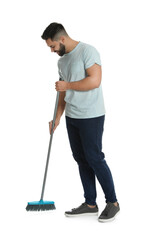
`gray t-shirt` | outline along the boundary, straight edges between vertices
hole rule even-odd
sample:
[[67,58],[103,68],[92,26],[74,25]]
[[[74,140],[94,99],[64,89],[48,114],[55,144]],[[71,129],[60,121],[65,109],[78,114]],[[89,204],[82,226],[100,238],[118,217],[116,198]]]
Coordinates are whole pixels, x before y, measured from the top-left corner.
[[[86,69],[89,68],[95,64],[101,65],[100,55],[96,49],[92,46],[83,42],[79,42],[77,46],[70,52],[61,57],[58,62],[58,66],[59,74],[62,80],[70,82],[78,81],[83,79],[87,77]],[[79,119],[99,117],[105,114],[105,110],[101,83],[99,87],[92,90],[87,91],[83,91],[67,90],[65,98],[66,105],[65,110],[65,115],[69,117]]]

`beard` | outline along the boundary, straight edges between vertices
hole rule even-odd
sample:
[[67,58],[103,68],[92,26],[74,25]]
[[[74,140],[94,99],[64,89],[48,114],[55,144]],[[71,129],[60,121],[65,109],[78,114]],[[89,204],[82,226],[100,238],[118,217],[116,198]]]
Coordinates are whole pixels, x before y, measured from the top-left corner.
[[64,45],[60,43],[60,48],[57,52],[59,56],[63,56],[66,52],[65,47]]

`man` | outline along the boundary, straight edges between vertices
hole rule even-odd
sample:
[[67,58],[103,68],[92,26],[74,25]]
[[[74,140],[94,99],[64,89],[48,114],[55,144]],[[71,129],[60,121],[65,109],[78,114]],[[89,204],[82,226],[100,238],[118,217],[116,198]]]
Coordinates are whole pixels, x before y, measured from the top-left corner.
[[[65,109],[66,123],[71,148],[74,158],[78,164],[80,176],[84,191],[85,202],[80,206],[64,213],[67,216],[96,215],[98,214],[98,207],[96,203],[96,195],[95,176],[96,176],[104,192],[107,205],[99,217],[98,220],[102,222],[112,221],[120,210],[120,208],[116,198],[115,190],[112,176],[109,168],[104,158],[104,154],[102,151],[102,137],[104,125],[105,113],[104,103],[103,99],[101,83],[102,70],[101,67],[100,55],[96,49],[90,45],[76,41],[70,38],[62,24],[56,23],[52,23],[44,30],[42,37],[46,42],[51,51],[56,53],[61,57],[58,62],[59,76],[64,81],[56,81],[56,90],[60,92],[59,101],[54,129],[59,125],[61,117]],[[52,120],[49,125],[51,132]]]

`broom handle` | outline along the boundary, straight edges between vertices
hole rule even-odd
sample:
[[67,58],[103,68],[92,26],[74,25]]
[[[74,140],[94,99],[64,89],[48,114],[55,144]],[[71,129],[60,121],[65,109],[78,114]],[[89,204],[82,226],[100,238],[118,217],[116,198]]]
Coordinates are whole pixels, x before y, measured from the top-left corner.
[[47,173],[48,170],[49,160],[51,148],[53,136],[53,131],[55,123],[57,110],[59,99],[59,92],[57,92],[55,106],[53,120],[52,125],[50,138],[48,151],[46,164],[44,177],[42,189],[41,195],[41,199],[39,200],[43,200],[44,193],[46,181]]

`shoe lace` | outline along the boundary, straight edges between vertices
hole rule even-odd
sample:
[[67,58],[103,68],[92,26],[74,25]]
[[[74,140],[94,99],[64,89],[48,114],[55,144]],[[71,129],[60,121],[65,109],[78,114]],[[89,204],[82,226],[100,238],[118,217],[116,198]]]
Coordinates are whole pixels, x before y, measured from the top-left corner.
[[73,210],[70,211],[72,211],[76,210],[82,206],[83,206],[87,203],[82,203],[79,207],[71,209]]
[[109,204],[107,204],[102,214],[106,216],[108,215],[110,208],[111,210],[111,205]]

